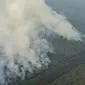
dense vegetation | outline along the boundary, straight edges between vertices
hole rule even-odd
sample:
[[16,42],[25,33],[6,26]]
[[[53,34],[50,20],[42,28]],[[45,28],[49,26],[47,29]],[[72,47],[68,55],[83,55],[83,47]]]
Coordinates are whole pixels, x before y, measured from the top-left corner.
[[58,79],[56,80],[51,84],[49,85],[85,85],[85,64],[83,64],[74,69],[70,72],[62,76]]

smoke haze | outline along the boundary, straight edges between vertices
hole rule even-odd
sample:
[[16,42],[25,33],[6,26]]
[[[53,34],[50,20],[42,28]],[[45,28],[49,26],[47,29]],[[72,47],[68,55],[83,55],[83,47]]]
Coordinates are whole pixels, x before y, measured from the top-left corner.
[[[4,84],[6,85],[5,77],[8,76],[10,77],[11,76],[15,77],[16,75],[24,77],[26,69],[27,70],[32,73],[35,68],[34,67],[38,68],[38,69],[42,67],[42,65],[46,66],[47,67],[50,62],[49,57],[48,59],[47,52],[49,51],[53,52],[53,48],[50,47],[48,42],[46,38],[40,38],[39,33],[40,30],[42,32],[41,28],[45,28],[52,31],[54,33],[59,36],[63,36],[63,38],[65,38],[69,40],[82,41],[84,40],[81,38],[85,37],[82,33],[79,32],[76,28],[71,25],[64,16],[60,15],[56,12],[52,10],[49,6],[46,5],[44,0],[3,0],[3,5],[4,4],[2,8],[3,11],[0,11],[0,48],[1,46],[0,50],[2,54],[0,57],[0,81],[2,85]],[[20,65],[24,66],[21,68],[21,73],[19,70],[19,65]],[[5,73],[4,72],[4,67],[7,66],[7,69]],[[0,3],[2,3],[2,1],[0,0]],[[48,36],[50,34],[49,32]],[[41,27],[42,26],[44,27]]]

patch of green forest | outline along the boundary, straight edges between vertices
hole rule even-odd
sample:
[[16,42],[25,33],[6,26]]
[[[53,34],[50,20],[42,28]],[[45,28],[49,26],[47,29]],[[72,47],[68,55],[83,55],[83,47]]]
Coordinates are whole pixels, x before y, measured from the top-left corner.
[[79,66],[72,70],[72,71],[65,74],[56,80],[51,84],[49,85],[85,85],[85,64],[83,64]]

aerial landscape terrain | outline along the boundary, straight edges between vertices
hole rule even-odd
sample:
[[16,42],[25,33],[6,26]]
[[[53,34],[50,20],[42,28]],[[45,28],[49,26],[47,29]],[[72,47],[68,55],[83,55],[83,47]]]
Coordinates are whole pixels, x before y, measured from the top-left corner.
[[85,85],[85,16],[85,1],[83,0],[0,0],[0,85]]

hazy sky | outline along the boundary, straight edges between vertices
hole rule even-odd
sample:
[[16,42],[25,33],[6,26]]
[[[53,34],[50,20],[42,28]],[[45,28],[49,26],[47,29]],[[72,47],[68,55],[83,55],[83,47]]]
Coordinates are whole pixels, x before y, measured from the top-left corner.
[[74,26],[79,30],[85,33],[85,0],[47,0],[47,2],[50,6],[54,7],[52,8],[54,9],[58,12],[63,13]]

